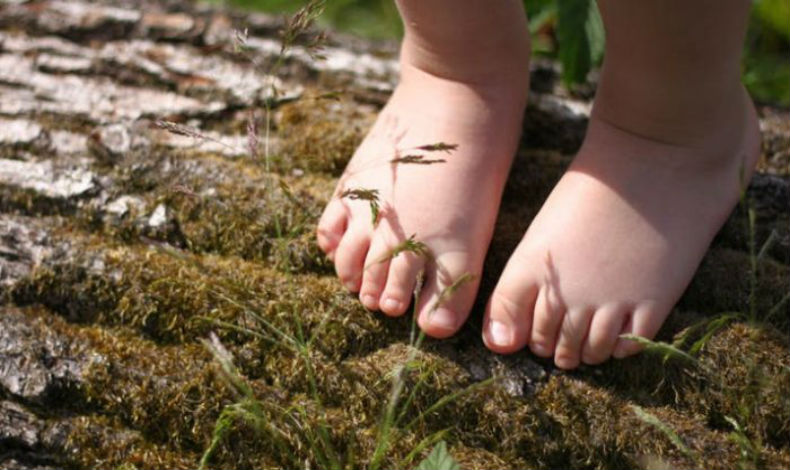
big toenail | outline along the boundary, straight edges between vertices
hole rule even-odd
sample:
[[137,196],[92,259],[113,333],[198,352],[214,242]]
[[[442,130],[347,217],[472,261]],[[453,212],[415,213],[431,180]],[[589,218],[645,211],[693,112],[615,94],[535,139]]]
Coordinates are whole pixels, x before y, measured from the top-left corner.
[[400,302],[396,300],[391,298],[388,298],[384,300],[383,305],[385,307],[389,310],[395,311],[399,310],[401,304]]
[[490,333],[492,341],[499,346],[508,346],[514,343],[514,335],[512,329],[502,322],[497,320],[492,320],[490,326]]
[[429,321],[432,326],[440,329],[452,331],[456,329],[457,320],[455,314],[446,308],[440,308],[428,314],[429,316]]

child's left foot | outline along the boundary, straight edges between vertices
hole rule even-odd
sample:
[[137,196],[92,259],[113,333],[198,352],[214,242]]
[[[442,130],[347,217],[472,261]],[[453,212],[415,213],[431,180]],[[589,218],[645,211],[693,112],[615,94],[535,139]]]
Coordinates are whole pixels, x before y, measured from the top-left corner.
[[619,338],[624,332],[652,338],[690,281],[709,244],[737,202],[741,187],[747,183],[759,152],[759,133],[753,107],[745,94],[743,100],[736,99],[729,116],[715,116],[708,121],[713,124],[704,145],[679,145],[641,136],[593,113],[585,143],[566,174],[560,180],[507,264],[487,307],[483,338],[490,349],[507,354],[529,345],[535,354],[546,357],[553,356],[557,366],[568,369],[581,363],[597,364],[613,356],[620,358],[639,351],[639,344]]

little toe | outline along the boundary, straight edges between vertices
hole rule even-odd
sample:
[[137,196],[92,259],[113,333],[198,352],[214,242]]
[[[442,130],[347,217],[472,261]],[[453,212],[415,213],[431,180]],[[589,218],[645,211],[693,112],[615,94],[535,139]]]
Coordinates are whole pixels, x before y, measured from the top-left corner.
[[372,242],[365,261],[363,276],[360,292],[360,300],[365,307],[370,310],[379,310],[379,300],[386,284],[390,264],[390,260],[388,256],[390,249],[383,239],[374,235],[374,238]]
[[370,243],[369,229],[365,227],[350,227],[345,233],[336,250],[334,259],[336,272],[340,280],[349,291],[354,292],[359,292],[364,266],[364,261],[367,254]]
[[556,365],[563,369],[572,369],[578,366],[581,360],[581,350],[595,309],[582,307],[569,309],[564,316],[560,329],[554,354],[554,360]]
[[390,265],[386,283],[379,304],[381,311],[390,316],[399,316],[405,313],[410,303],[417,280],[418,274],[424,269],[425,261],[423,258],[412,253],[401,253],[390,261]]
[[559,329],[565,314],[565,307],[563,302],[559,299],[552,286],[543,286],[538,293],[534,312],[529,344],[533,353],[542,357],[551,357],[554,352]]
[[613,356],[619,359],[638,353],[644,348],[637,342],[621,337],[628,334],[650,339],[653,339],[669,312],[668,308],[664,309],[660,308],[655,304],[651,302],[637,306],[630,318],[625,324],[619,335],[619,338],[613,352]]
[[329,256],[333,255],[341,240],[347,227],[348,215],[345,207],[339,199],[333,198],[327,205],[323,213],[317,226],[317,242],[321,250]]
[[529,274],[518,268],[508,266],[504,271],[493,292],[486,309],[484,323],[483,341],[489,349],[497,353],[506,354],[515,352],[525,347],[529,340],[532,323],[533,312],[539,289],[538,284],[529,281]]
[[[475,275],[476,271],[469,270],[464,256],[446,256],[437,259],[433,264],[442,267],[426,278],[420,297],[418,308],[418,323],[421,329],[428,335],[435,338],[446,338],[452,336],[461,328],[469,314],[479,285],[479,276]],[[472,274],[468,281],[458,285],[454,292],[445,292],[446,288],[462,279],[466,274]]]
[[590,326],[589,331],[582,350],[582,358],[583,362],[590,365],[599,364],[605,361],[611,357],[620,334],[628,318],[631,307],[627,305],[608,305],[598,309],[594,314]]

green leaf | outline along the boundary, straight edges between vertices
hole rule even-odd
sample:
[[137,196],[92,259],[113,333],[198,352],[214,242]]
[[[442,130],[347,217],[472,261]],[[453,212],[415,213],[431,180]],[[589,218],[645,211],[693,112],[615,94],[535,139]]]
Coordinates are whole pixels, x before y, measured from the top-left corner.
[[458,464],[452,457],[447,449],[445,441],[440,441],[432,450],[428,457],[421,462],[414,470],[460,470],[460,466]]
[[557,38],[559,43],[559,56],[563,69],[563,80],[568,84],[584,82],[590,69],[599,63],[603,56],[605,37],[603,23],[596,4],[595,0],[558,0]]

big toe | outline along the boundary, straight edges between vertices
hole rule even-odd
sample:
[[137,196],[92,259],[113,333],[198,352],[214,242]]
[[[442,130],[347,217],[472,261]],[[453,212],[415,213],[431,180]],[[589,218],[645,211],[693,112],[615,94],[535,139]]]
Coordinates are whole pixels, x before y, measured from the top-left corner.
[[487,305],[484,321],[483,340],[487,347],[496,353],[507,354],[512,353],[525,347],[529,340],[534,308],[540,286],[531,279],[530,273],[523,269],[519,263],[510,263],[503,272]]
[[367,226],[352,226],[346,231],[336,249],[334,259],[336,272],[339,278],[349,291],[354,292],[358,292],[361,286],[364,263],[370,244],[370,234]]

